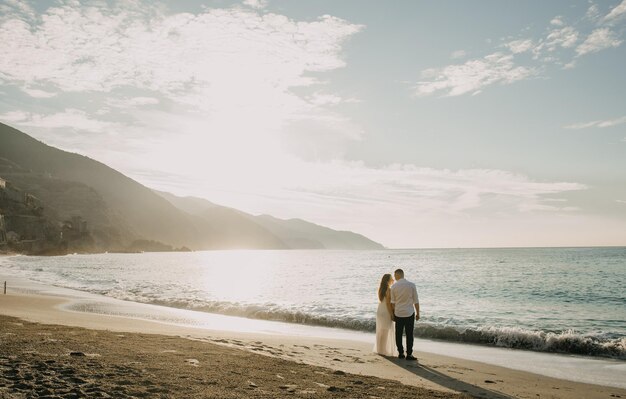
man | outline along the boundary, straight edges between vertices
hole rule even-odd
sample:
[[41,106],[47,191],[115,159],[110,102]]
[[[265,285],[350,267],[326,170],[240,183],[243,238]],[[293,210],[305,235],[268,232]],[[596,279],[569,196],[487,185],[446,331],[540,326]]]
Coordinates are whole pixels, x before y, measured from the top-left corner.
[[407,348],[406,355],[406,360],[418,360],[412,355],[414,338],[413,333],[415,321],[420,320],[420,312],[418,296],[415,284],[405,279],[404,278],[404,273],[402,269],[398,269],[393,273],[396,281],[391,287],[391,304],[396,325],[396,345],[399,353],[398,357],[401,359],[405,358],[402,340],[403,330],[406,334],[406,344]]

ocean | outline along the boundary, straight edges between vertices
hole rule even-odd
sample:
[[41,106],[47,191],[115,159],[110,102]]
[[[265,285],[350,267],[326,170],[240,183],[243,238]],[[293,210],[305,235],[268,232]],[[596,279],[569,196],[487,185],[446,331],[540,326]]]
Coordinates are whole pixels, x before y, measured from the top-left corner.
[[268,251],[208,251],[185,253],[102,254],[53,257],[12,256],[0,258],[0,273],[27,278],[37,282],[89,292],[124,300],[252,318],[374,332],[378,285],[383,274],[402,267],[407,278],[416,284],[420,299],[422,319],[416,325],[415,336],[425,338],[528,350],[606,357],[626,360],[626,247],[614,248],[431,249],[366,251],[316,251],[312,250]]

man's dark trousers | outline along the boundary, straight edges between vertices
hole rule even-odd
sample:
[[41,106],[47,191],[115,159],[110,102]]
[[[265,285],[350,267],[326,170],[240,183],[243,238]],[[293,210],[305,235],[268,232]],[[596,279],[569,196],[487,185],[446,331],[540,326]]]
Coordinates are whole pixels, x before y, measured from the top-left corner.
[[407,356],[412,354],[414,339],[413,333],[415,321],[415,314],[408,317],[401,317],[395,316],[396,330],[395,332],[396,336],[396,344],[399,354],[404,354],[402,339],[403,331],[405,331],[406,336],[407,352],[406,350]]

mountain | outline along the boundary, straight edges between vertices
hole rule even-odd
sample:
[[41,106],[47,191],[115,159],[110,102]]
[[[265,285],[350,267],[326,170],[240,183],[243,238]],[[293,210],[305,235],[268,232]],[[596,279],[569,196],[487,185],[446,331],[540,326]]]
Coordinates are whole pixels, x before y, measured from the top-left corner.
[[[196,250],[245,248],[254,249],[325,248],[382,248],[379,244],[353,233],[336,231],[297,220],[284,221],[266,216],[254,216],[231,208],[220,206],[199,198],[181,198],[166,193],[156,192],[100,162],[81,155],[64,151],[47,145],[7,125],[0,123],[0,177],[10,182],[14,188],[37,198],[43,204],[43,214],[36,216],[58,226],[74,218],[82,218],[86,223],[94,251],[136,248],[132,243],[149,243],[150,249],[172,246],[185,246]],[[0,201],[0,213],[5,212]]]
[[269,232],[287,248],[310,249],[385,249],[382,245],[369,239],[362,235],[348,231],[339,231],[305,221],[301,219],[292,219],[286,220],[267,215],[255,216],[238,210],[217,205],[207,200],[195,197],[180,197],[164,192],[154,191],[178,208],[195,216],[209,220],[219,220],[219,215],[228,215],[229,221],[245,226],[253,224],[261,227]]
[[351,249],[355,250],[366,249],[385,249],[382,245],[362,235],[348,231],[341,231],[335,230],[296,218],[287,220],[281,219],[268,215],[255,216],[255,221],[280,238],[290,247],[295,248],[326,249]]
[[154,192],[182,211],[192,216],[197,229],[206,238],[210,244],[207,248],[216,249],[251,248],[290,249],[296,248],[287,245],[278,237],[252,220],[244,213],[235,209],[217,205],[207,200],[194,197],[179,197],[172,194],[155,190]]
[[[55,203],[73,203],[72,213],[79,214],[94,224],[94,213],[101,212],[107,215],[106,227],[114,227],[125,232],[121,240],[125,241],[135,238],[148,238],[176,245],[187,245],[198,247],[201,243],[189,219],[189,215],[182,212],[144,186],[104,164],[84,156],[60,150],[45,144],[23,133],[4,124],[0,124],[0,157],[10,161],[27,170],[28,174],[15,173],[2,176],[24,190],[29,190],[41,185],[54,187],[74,183],[93,189],[99,203],[93,204],[80,194],[69,192],[61,192],[60,200]],[[51,192],[38,191],[39,197],[45,203],[52,203]]]

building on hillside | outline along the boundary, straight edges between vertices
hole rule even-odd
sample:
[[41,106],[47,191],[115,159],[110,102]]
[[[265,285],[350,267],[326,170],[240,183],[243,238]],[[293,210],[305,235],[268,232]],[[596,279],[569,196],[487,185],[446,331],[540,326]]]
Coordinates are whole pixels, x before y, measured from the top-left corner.
[[21,203],[25,201],[24,194],[20,190],[12,186],[10,182],[0,177],[0,200],[9,200],[15,202],[19,202]]

